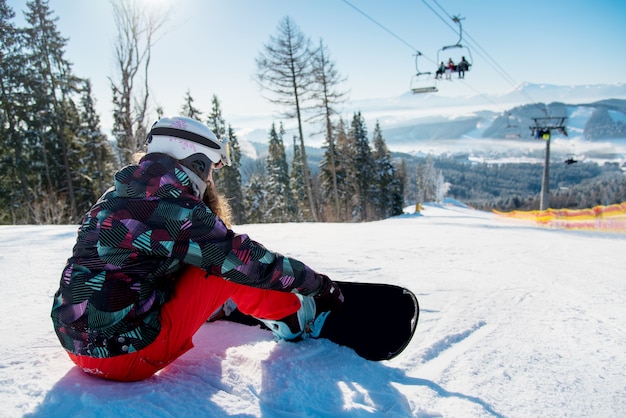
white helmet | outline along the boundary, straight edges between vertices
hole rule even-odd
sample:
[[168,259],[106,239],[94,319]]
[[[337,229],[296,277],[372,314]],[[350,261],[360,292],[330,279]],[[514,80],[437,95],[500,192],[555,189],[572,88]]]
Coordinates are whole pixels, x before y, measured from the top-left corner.
[[177,159],[184,165],[195,172],[203,179],[207,178],[211,167],[211,162],[220,167],[224,165],[231,166],[228,143],[224,140],[218,139],[212,131],[203,123],[187,117],[176,116],[171,118],[162,118],[153,125],[147,137],[147,153],[165,153]]

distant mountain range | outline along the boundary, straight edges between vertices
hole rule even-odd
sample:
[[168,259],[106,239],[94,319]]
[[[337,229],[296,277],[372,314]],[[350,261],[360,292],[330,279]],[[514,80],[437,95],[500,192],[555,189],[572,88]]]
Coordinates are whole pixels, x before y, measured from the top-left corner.
[[[443,118],[434,121],[430,118],[406,122],[399,126],[383,129],[388,144],[399,144],[417,141],[465,139],[472,138],[497,139],[533,139],[534,127],[545,126],[543,118],[550,117],[565,117],[564,126],[568,137],[591,141],[626,139],[626,99],[607,99],[588,103],[569,104],[561,102],[537,103],[512,107],[503,112],[496,112],[487,110],[475,111],[465,115]],[[561,135],[557,130],[553,135]]]
[[[501,158],[528,153],[528,148],[534,148],[534,155],[543,146],[531,145],[532,133],[530,127],[535,125],[533,118],[548,116],[566,116],[566,137],[558,133],[552,138],[589,144],[609,141],[613,148],[607,150],[605,146],[599,151],[592,146],[579,146],[575,153],[599,152],[609,160],[621,160],[626,158],[626,84],[565,86],[524,83],[508,93],[500,95],[479,95],[467,97],[446,97],[436,93],[417,95],[408,92],[398,97],[362,100],[346,103],[344,119],[349,123],[354,112],[360,111],[365,119],[369,132],[379,123],[388,146],[391,150],[413,153],[467,153],[484,157],[495,153]],[[263,144],[267,143],[267,125],[240,135],[243,140]],[[306,141],[313,147],[321,146],[322,138],[309,134]],[[286,142],[291,137],[290,128],[287,124]]]
[[573,86],[539,85],[526,83],[503,95],[480,95],[462,98],[441,96],[436,94],[418,95],[407,93],[397,98],[354,102],[350,106],[360,110],[368,122],[373,119],[378,120],[388,144],[419,140],[464,139],[471,137],[500,139],[519,134],[521,138],[531,139],[530,126],[534,125],[532,118],[545,116],[544,108],[550,116],[568,116],[566,124],[570,133],[588,140],[626,138],[626,129],[623,125],[626,120],[626,84]]

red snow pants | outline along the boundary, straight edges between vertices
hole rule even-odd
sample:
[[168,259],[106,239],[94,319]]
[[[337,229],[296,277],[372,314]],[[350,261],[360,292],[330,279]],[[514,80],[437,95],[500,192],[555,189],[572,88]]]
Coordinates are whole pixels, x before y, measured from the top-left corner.
[[72,361],[86,372],[105,379],[119,381],[138,381],[148,378],[193,347],[192,337],[214,312],[218,310],[230,297],[242,313],[265,319],[278,320],[296,312],[300,307],[300,301],[294,293],[254,288],[225,280],[220,277],[210,275],[206,278],[206,272],[196,267],[187,267],[177,280],[173,297],[163,305],[160,315],[161,330],[155,341],[146,347],[135,352],[107,358],[96,358],[68,353]]

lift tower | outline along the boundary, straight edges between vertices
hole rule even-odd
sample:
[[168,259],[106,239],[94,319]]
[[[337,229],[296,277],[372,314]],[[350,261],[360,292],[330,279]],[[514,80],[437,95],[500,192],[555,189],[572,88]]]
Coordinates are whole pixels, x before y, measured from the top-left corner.
[[566,136],[565,123],[567,117],[544,117],[532,118],[535,125],[530,127],[534,138],[538,140],[546,140],[546,146],[545,157],[540,200],[540,210],[544,210],[548,209],[550,202],[549,169],[551,132],[555,130]]

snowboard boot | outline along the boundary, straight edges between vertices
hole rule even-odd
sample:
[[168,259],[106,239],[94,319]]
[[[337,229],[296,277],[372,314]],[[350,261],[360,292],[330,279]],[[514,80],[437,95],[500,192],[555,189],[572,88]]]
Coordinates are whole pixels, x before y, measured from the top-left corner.
[[318,338],[320,334],[325,321],[330,311],[316,313],[316,301],[314,297],[295,294],[300,299],[301,305],[300,309],[295,313],[288,316],[280,320],[276,320],[258,319],[262,322],[272,331],[277,339],[281,339],[289,341],[297,341],[308,338]]

